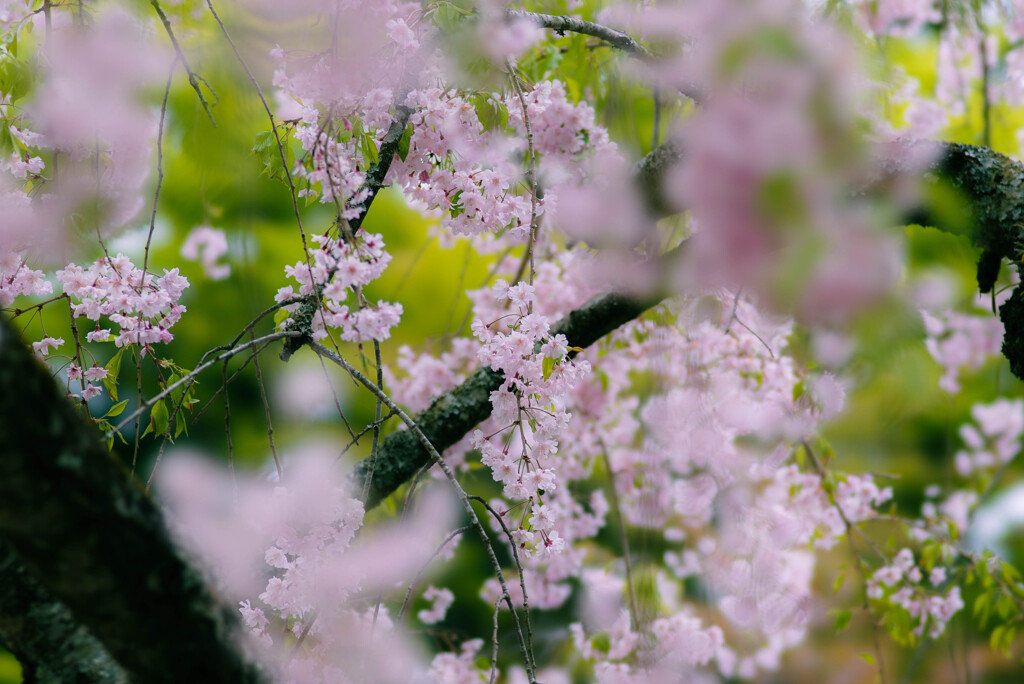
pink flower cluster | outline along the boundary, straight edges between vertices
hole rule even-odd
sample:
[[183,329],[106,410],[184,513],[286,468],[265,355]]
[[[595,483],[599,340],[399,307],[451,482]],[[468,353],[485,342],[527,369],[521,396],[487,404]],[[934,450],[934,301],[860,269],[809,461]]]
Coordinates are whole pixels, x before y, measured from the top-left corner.
[[[547,80],[536,83],[524,96],[526,103],[526,115],[529,119],[535,151],[563,162],[579,161],[579,155],[590,153],[598,155],[617,152],[617,145],[611,141],[606,129],[596,123],[594,109],[587,103],[572,104],[567,98],[565,86],[561,81]],[[525,141],[526,131],[523,109],[515,92],[506,95],[504,101],[509,113],[509,124]]]
[[[75,317],[84,317],[97,322],[94,330],[85,335],[89,342],[114,340],[117,347],[135,344],[140,345],[140,353],[144,355],[154,343],[168,343],[174,338],[170,330],[187,308],[177,303],[184,289],[189,286],[189,281],[178,273],[178,269],[164,270],[164,275],[157,277],[136,267],[126,255],[119,254],[115,257],[104,257],[85,268],[72,263],[56,273],[65,294],[71,298]],[[99,321],[104,317],[120,327],[114,336],[109,328],[101,328]]]
[[[559,483],[556,470],[549,466],[558,449],[558,436],[568,425],[570,414],[564,407],[564,398],[591,368],[586,361],[576,362],[570,359],[565,335],[551,335],[548,318],[532,311],[536,299],[533,286],[523,282],[511,286],[499,279],[492,288],[497,302],[507,302],[511,310],[505,317],[506,330],[492,331],[491,325],[479,319],[473,322],[473,332],[483,345],[477,354],[481,362],[502,373],[505,379],[499,389],[491,393],[492,420],[502,427],[488,436],[478,429],[473,433],[472,445],[481,452],[481,462],[489,467],[495,480],[503,483],[504,496],[513,501],[528,501],[532,513],[526,522],[512,530],[513,539],[521,549],[547,554],[561,552],[565,543],[555,528],[555,510],[545,504],[544,496],[557,490]],[[491,440],[505,432],[499,444]]]
[[389,367],[384,367],[384,375],[388,386],[392,388],[393,396],[411,411],[417,413],[427,408],[434,398],[456,386],[465,378],[466,374],[462,369],[466,368],[471,361],[475,361],[479,344],[474,340],[466,338],[457,338],[452,341],[451,349],[435,357],[429,354],[416,354],[407,344],[400,347],[395,365],[404,373],[400,377]]
[[206,226],[199,226],[192,230],[182,245],[180,252],[181,256],[189,260],[201,262],[206,277],[212,280],[220,280],[226,278],[230,275],[230,265],[218,263],[219,259],[227,253],[228,249],[227,241],[224,231]]
[[430,608],[419,611],[417,614],[418,619],[425,624],[435,624],[442,621],[454,600],[454,594],[447,588],[438,588],[432,585],[423,592],[423,598],[431,603]]
[[[485,130],[474,103],[457,92],[428,88],[410,92],[406,104],[416,110],[409,119],[414,128],[408,157],[392,171],[403,185],[408,196],[426,208],[441,210],[443,226],[456,235],[475,235],[507,229],[509,238],[523,241],[530,231],[531,203],[529,197],[512,192],[522,174],[522,160],[527,147],[522,105],[515,93],[483,105],[490,108],[499,107],[508,112],[508,127],[519,135],[514,139],[507,138],[502,130]],[[549,177],[560,182],[580,176],[584,167],[578,163],[583,155],[616,155],[616,146],[610,142],[607,131],[595,122],[593,109],[585,104],[573,104],[568,101],[563,83],[556,81],[544,81],[535,85],[525,96],[535,152],[539,156],[542,183]],[[536,204],[541,216],[557,199],[548,188]]]
[[[372,597],[418,578],[453,522],[447,502],[431,490],[417,502],[421,514],[404,525],[377,525],[371,534],[359,534],[364,522],[364,505],[349,493],[334,447],[312,443],[287,456],[282,482],[274,483],[251,477],[229,478],[222,468],[180,452],[163,470],[158,490],[174,530],[196,555],[210,564],[211,578],[221,593],[238,601],[239,612],[251,635],[252,657],[266,664],[274,680],[290,684],[326,684],[330,682],[408,681],[412,672],[422,678],[428,667],[402,630],[396,630],[385,604],[377,611]],[[440,590],[433,610],[442,612],[447,590]]]
[[803,473],[793,464],[779,470],[772,485],[764,495],[778,503],[788,499],[794,511],[799,511],[799,515],[790,521],[800,529],[798,536],[802,543],[812,542],[817,548],[831,549],[847,532],[839,510],[852,524],[874,517],[876,508],[892,498],[892,488],[879,488],[870,475],[847,475],[836,484],[833,503],[822,485],[821,477],[815,474]]
[[397,83],[387,81],[404,77],[406,65],[419,51],[420,44],[432,28],[430,22],[421,21],[422,9],[418,3],[389,2],[369,4],[348,0],[331,4],[329,10],[334,16],[334,39],[329,49],[310,57],[305,50],[292,54],[278,46],[270,52],[276,63],[273,81],[280,106],[278,116],[292,126],[305,154],[295,164],[293,175],[306,186],[298,191],[299,196],[318,197],[323,204],[337,203],[342,218],[351,219],[357,216],[369,192],[365,186],[367,167],[372,164],[391,119],[390,112]]
[[867,582],[867,594],[877,606],[888,604],[902,608],[909,613],[913,627],[912,633],[921,637],[927,630],[927,636],[934,639],[942,635],[948,623],[956,613],[964,607],[959,586],[954,586],[943,593],[940,586],[945,582],[946,573],[944,568],[936,567],[929,571],[928,579],[933,588],[927,589],[923,584],[923,571],[915,562],[913,552],[908,548],[904,548],[897,555],[892,563],[878,568]]
[[934,316],[925,311],[921,312],[926,332],[925,345],[931,356],[942,366],[943,374],[939,381],[940,388],[952,394],[960,392],[959,375],[963,367],[976,370],[993,355],[998,354],[1004,333],[1003,323],[997,317],[971,315],[949,310],[938,316]]
[[965,424],[960,427],[959,434],[967,448],[956,451],[955,462],[957,472],[965,478],[975,472],[1001,465],[1015,458],[1021,449],[1021,436],[1024,431],[1024,400],[999,399],[991,404],[976,404],[972,407],[971,412],[976,424]]
[[367,198],[369,191],[364,185],[366,177],[361,153],[358,146],[363,140],[351,135],[351,123],[347,124],[350,133],[340,140],[334,135],[330,135],[321,127],[315,110],[305,108],[302,125],[296,127],[296,135],[307,154],[306,164],[296,164],[296,176],[306,181],[308,186],[298,191],[298,196],[319,197],[319,201],[326,204],[337,202],[342,206],[341,217],[347,219],[353,219],[360,213],[359,205]]
[[45,167],[45,165],[41,157],[37,156],[30,156],[27,154],[20,155],[17,153],[12,153],[9,161],[4,164],[0,162],[0,167],[8,171],[16,178],[23,178],[40,174]]
[[529,232],[530,200],[511,191],[521,174],[521,164],[513,162],[511,142],[495,131],[485,131],[473,103],[455,91],[446,91],[440,88],[426,88],[410,92],[405,104],[415,110],[410,117],[413,131],[408,155],[403,163],[397,163],[392,173],[405,190],[406,195],[425,208],[440,211],[443,226],[454,235],[472,235],[509,228],[520,240]]
[[484,643],[482,639],[473,639],[463,642],[458,653],[441,653],[435,656],[428,671],[426,681],[432,684],[476,684],[482,681],[482,675],[476,666],[476,654],[482,648]]
[[[292,285],[280,288],[276,296],[277,303],[318,292],[322,297],[322,307],[317,310],[312,319],[312,335],[317,341],[328,336],[328,328],[340,328],[342,341],[386,340],[390,335],[391,329],[398,324],[403,310],[400,303],[379,302],[374,306],[362,305],[361,288],[379,277],[390,263],[391,257],[384,249],[384,243],[380,234],[370,234],[360,229],[350,243],[341,238],[333,238],[328,235],[313,236],[312,240],[321,246],[309,251],[310,263],[301,261],[292,266],[285,266],[285,273],[299,283],[298,294]],[[345,302],[351,293],[357,293],[358,304],[352,310]],[[293,314],[301,305],[294,302],[281,308]],[[294,321],[290,317],[280,324],[283,330]]]
[[52,293],[52,284],[47,280],[44,271],[31,269],[24,262],[19,254],[15,252],[0,253],[0,307],[10,306],[19,295],[47,295]]

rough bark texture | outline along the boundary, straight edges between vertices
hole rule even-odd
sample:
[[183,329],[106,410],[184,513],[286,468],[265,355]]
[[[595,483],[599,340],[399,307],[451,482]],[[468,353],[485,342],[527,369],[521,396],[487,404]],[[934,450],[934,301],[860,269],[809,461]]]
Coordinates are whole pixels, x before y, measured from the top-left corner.
[[561,34],[568,32],[583,34],[598,38],[621,50],[636,56],[648,56],[649,53],[628,34],[602,25],[576,18],[562,15],[558,16],[513,9],[505,9],[506,17],[513,20],[523,20],[530,21],[541,27],[549,29]]
[[[906,142],[908,157],[920,157],[922,151],[930,153],[934,160],[927,174],[923,201],[908,214],[907,221],[937,228],[944,231],[966,235],[981,252],[978,263],[977,278],[980,292],[992,292],[1004,259],[1020,264],[1024,248],[1024,165],[988,148],[955,143]],[[1005,328],[1002,350],[1015,376],[1024,380],[1024,289],[1017,287],[1008,301],[1001,306],[999,312]],[[902,164],[897,164],[897,171],[901,170]]]
[[0,641],[12,652],[22,665],[24,681],[42,684],[128,684],[129,680],[126,674],[97,640],[74,617],[68,608],[56,600],[35,580],[8,546],[0,540]]
[[119,463],[107,453],[100,434],[79,414],[8,322],[0,320],[0,536],[51,596],[65,604],[136,681],[150,683],[211,682],[262,682],[258,670],[244,661],[234,646],[235,612],[213,598],[200,575],[186,563],[169,537],[159,510]]

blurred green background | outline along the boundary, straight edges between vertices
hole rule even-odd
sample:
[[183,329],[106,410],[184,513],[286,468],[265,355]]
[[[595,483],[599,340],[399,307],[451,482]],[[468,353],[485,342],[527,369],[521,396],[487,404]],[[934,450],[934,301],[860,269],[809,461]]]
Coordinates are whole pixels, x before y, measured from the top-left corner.
[[[302,250],[286,186],[260,175],[260,164],[251,151],[256,135],[269,130],[265,114],[235,57],[205,15],[188,2],[165,7],[194,69],[210,82],[218,97],[213,126],[179,70],[169,99],[164,144],[164,175],[150,269],[179,267],[192,283],[181,300],[190,310],[173,329],[175,339],[161,354],[190,369],[204,352],[233,338],[287,283],[283,267],[301,260]],[[938,389],[940,369],[923,348],[923,326],[914,308],[896,298],[855,322],[857,352],[837,370],[850,385],[849,409],[826,431],[840,470],[891,475],[897,511],[913,515],[920,510],[924,485],[944,481],[959,443],[955,433],[975,403],[1023,393],[1001,358],[963,377],[963,392],[952,398]],[[393,362],[402,343],[421,351],[457,329],[470,306],[463,289],[485,286],[491,261],[461,244],[444,248],[431,233],[432,221],[407,207],[395,191],[384,191],[363,224],[368,231],[381,233],[394,260],[385,275],[368,289],[368,298],[402,302],[405,313],[391,340],[381,346],[386,364]],[[527,74],[565,79],[573,96],[590,93],[602,120],[625,153],[638,157],[650,149],[653,107],[650,90],[630,83],[610,50],[590,48],[582,36],[565,36],[523,62]],[[856,656],[872,650],[870,629],[861,615],[839,639],[825,616],[817,616],[812,648],[799,648],[786,656],[783,669],[763,682],[871,682],[875,669]],[[922,275],[940,271],[952,286],[953,302],[962,306],[973,300],[976,253],[965,239],[918,227],[905,228],[905,295],[911,292]],[[977,682],[1003,682],[1022,674],[1016,664],[988,651],[986,634],[970,626],[964,611],[954,622],[948,635],[924,648],[912,681],[956,682],[950,661],[969,651]],[[232,435],[235,462],[250,469],[266,469],[269,459],[263,404],[251,366],[234,380],[230,388]],[[442,579],[457,592],[456,603],[442,627],[453,632],[489,632],[490,608],[474,598],[488,571],[483,558],[466,544]],[[281,415],[275,405],[274,435],[283,454],[314,440],[344,446],[349,435],[334,411],[307,416]],[[269,94],[270,58],[278,28],[224,3],[223,18]],[[188,231],[201,224],[223,229],[229,238],[231,277],[218,283],[205,279],[200,264],[185,262],[178,253]],[[872,47],[882,55],[880,71],[900,66],[920,80],[924,94],[933,88],[937,38],[884,40]],[[223,410],[218,399],[176,444],[222,460],[226,450]],[[857,606],[859,597],[845,546],[821,556],[818,574],[821,596],[831,596],[834,579],[845,568],[851,575],[835,597],[835,606]],[[259,359],[270,398],[287,396],[288,374],[304,369],[322,374],[319,364],[301,352],[288,365],[279,360],[274,346]],[[1017,155],[1016,129],[1024,123],[1024,111],[999,106],[992,111],[988,135],[997,151]],[[374,403],[340,376],[329,371],[346,416],[357,430],[373,418]],[[941,137],[979,144],[985,137],[979,93]],[[146,228],[141,214],[129,231],[110,246],[139,259]],[[303,223],[309,233],[324,232],[331,224],[331,213],[318,204],[304,208]],[[65,311],[52,307],[43,314],[48,334],[69,338]],[[1024,563],[1024,539],[1016,526],[1005,541],[1006,558],[1019,567]],[[136,472],[148,479],[160,442],[143,439]],[[221,384],[219,368],[202,375],[197,396],[203,406]],[[889,672],[905,672],[914,652],[886,646]],[[0,682],[21,682],[18,664],[9,656],[0,657]],[[134,399],[134,366],[126,361],[121,368],[121,397]],[[630,544],[639,556],[657,554],[657,547],[636,530]],[[542,635],[563,622],[571,606],[536,621]],[[808,337],[799,330],[793,341],[802,363],[812,363]],[[568,12],[565,1],[524,3],[555,14]],[[114,447],[127,462],[132,460],[132,434]],[[1022,479],[1019,467],[1005,474],[1003,491]],[[664,108],[665,121],[686,111],[682,104]],[[102,364],[113,347],[90,345]],[[350,452],[355,460],[367,454],[368,439]],[[144,384],[155,387],[153,369],[144,364]],[[38,319],[26,328],[26,337],[39,339]],[[902,124],[903,110],[891,108],[892,123]],[[153,91],[148,102],[158,111],[161,92]],[[879,542],[886,543],[890,530],[878,529]],[[586,2],[585,15],[603,3]],[[80,256],[79,264],[97,257],[97,253]],[[601,538],[616,547],[614,533]]]

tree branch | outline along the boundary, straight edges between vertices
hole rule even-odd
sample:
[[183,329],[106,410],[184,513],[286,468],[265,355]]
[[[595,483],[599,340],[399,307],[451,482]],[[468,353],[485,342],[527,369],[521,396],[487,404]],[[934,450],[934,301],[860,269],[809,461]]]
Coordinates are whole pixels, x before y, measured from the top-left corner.
[[[926,171],[921,202],[906,213],[905,222],[930,226],[948,232],[964,235],[981,251],[978,262],[977,280],[981,293],[993,292],[1004,259],[1019,265],[1024,254],[1024,165],[988,148],[956,143],[936,143],[924,141],[903,141],[897,162],[890,171],[894,174],[905,173],[910,164],[903,160],[920,158],[922,154],[930,155],[933,161]],[[1016,377],[1024,380],[1024,288],[1018,286],[998,311],[1005,328],[1002,351]]]
[[50,682],[73,682],[77,684],[128,684],[127,675],[103,647],[101,643],[76,621],[68,608],[52,598],[25,568],[7,545],[0,540],[0,639],[21,663],[25,681]]
[[0,464],[0,535],[52,597],[65,604],[137,682],[261,682],[263,678],[255,667],[245,662],[235,647],[237,613],[213,598],[200,574],[186,562],[169,537],[160,512],[118,461],[106,452],[96,432],[65,398],[46,368],[40,364],[5,318],[0,321],[0,442],[5,448]]
[[541,27],[553,30],[560,34],[571,32],[587,35],[598,38],[621,50],[638,57],[650,57],[649,51],[638,43],[628,34],[602,25],[576,18],[565,16],[557,16],[514,9],[505,9],[506,17],[512,20],[525,20],[530,21]]
[[[429,408],[413,419],[428,440],[440,453],[455,444],[477,425],[491,415],[490,393],[498,389],[503,376],[487,367],[480,367],[458,387],[436,398]],[[633,297],[612,291],[596,297],[560,320],[552,329],[552,334],[562,333],[566,336],[570,346],[585,348],[625,323],[635,318],[661,300],[664,295],[657,294],[646,297]],[[430,456],[413,431],[392,432],[381,441],[365,505],[367,509],[374,507],[411,477],[430,460]],[[358,490],[362,491],[369,465],[365,459],[358,464],[352,476]]]

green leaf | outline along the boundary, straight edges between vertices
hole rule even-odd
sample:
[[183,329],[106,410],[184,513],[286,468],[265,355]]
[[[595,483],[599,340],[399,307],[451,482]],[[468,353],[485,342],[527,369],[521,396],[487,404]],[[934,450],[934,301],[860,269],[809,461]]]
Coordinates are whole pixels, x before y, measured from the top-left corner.
[[[187,383],[184,383],[170,392],[170,405],[172,410],[180,404],[178,403],[183,403],[182,398]],[[176,373],[170,376],[167,381],[166,386],[170,387],[182,379],[182,376]]]
[[873,665],[877,662],[874,655],[870,653],[861,653],[860,658],[869,664]]
[[273,131],[264,131],[259,133],[255,136],[254,143],[252,150],[257,155],[261,154],[269,150],[276,145],[276,139]]
[[1002,625],[995,628],[990,636],[990,648],[994,651],[1002,653],[1008,656],[1010,655],[1010,650],[1016,631],[1014,626],[1010,625]]
[[546,381],[550,376],[556,363],[554,359],[546,356],[543,360],[543,376]]
[[154,432],[158,435],[163,435],[167,434],[169,425],[169,415],[165,400],[161,400],[152,407],[150,417]]
[[369,132],[365,132],[362,137],[362,150],[367,166],[377,164],[379,160],[379,156],[377,142],[373,135]]
[[846,573],[842,571],[836,579],[833,586],[834,593],[838,593],[843,585],[846,575]]
[[113,401],[118,402],[117,385],[121,363],[124,352],[127,347],[122,347],[108,362],[105,367],[108,372],[106,377],[103,379],[103,383]]
[[975,599],[972,610],[973,617],[978,621],[979,625],[983,625],[987,622],[990,610],[991,594],[987,592],[981,594]]
[[1015,601],[1008,595],[1005,594],[1000,596],[995,605],[995,609],[999,616],[1004,620],[1008,620],[1011,615],[1015,614],[1017,609]]
[[183,412],[179,410],[175,418],[175,438],[177,438],[184,432],[187,436],[187,422],[185,419]]
[[107,412],[104,417],[106,418],[110,418],[118,416],[124,411],[126,406],[128,402],[128,398],[113,405]]
[[281,176],[283,172],[283,166],[281,162],[281,155],[277,145],[277,139],[274,130],[258,133],[255,137],[252,151],[263,167],[263,171],[268,177],[273,179]]
[[852,615],[852,611],[848,609],[844,609],[840,610],[830,611],[835,614],[834,628],[837,633],[846,629],[849,625]]
[[399,142],[397,153],[399,157],[402,161],[405,161],[410,148],[413,129],[412,125],[410,123],[404,130]]

